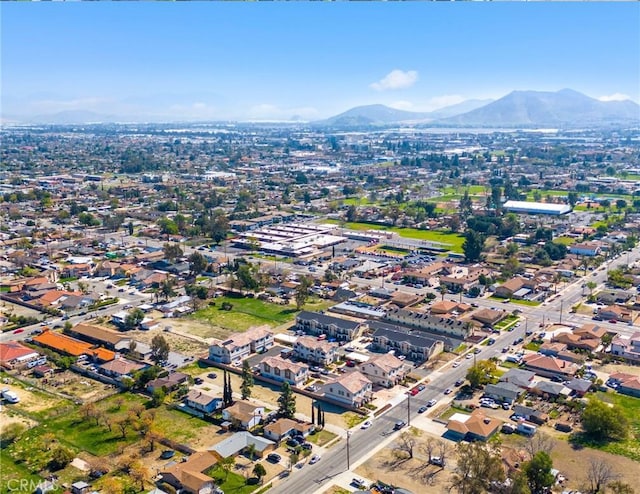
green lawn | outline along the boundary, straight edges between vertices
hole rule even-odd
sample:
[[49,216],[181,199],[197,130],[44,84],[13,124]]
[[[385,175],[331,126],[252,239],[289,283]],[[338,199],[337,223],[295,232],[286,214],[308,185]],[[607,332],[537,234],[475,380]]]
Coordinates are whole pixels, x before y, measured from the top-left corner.
[[312,443],[318,446],[322,446],[328,443],[333,440],[337,435],[324,429],[314,434],[307,436],[307,440]]
[[[465,238],[459,234],[436,230],[423,230],[412,228],[392,227],[388,226],[356,222],[344,222],[344,228],[361,231],[368,230],[377,230],[395,232],[401,237],[441,243],[443,248],[447,248],[452,252],[463,253],[462,246]],[[339,220],[325,220],[324,223],[342,224]]]
[[247,485],[246,480],[243,476],[233,472],[226,472],[216,465],[210,470],[205,473],[214,479],[215,479],[217,486],[226,494],[249,494],[258,488],[256,485]]
[[557,237],[553,239],[553,242],[559,244],[566,245],[564,246],[569,246],[575,243],[576,239],[571,237],[561,236],[562,237]]
[[537,352],[540,349],[541,345],[542,344],[531,342],[530,342],[522,346],[524,349]]
[[[271,303],[253,298],[234,298],[224,296],[215,299],[216,305],[203,308],[194,313],[191,317],[208,322],[213,325],[234,330],[246,330],[251,327],[267,324],[272,326],[276,326],[293,320],[297,312],[293,305],[285,306]],[[311,299],[304,309],[313,310],[326,305]],[[224,302],[232,303],[233,307],[229,312],[220,308]]]
[[511,299],[511,303],[527,306],[538,306],[542,303],[541,302],[521,299]]

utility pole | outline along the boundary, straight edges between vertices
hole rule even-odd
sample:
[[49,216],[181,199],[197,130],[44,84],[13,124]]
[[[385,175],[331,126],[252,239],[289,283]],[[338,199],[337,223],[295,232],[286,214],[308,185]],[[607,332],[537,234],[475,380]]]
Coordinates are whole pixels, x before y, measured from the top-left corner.
[[410,399],[411,395],[409,391],[407,394],[407,425],[410,425]]
[[563,300],[561,300],[560,313],[559,323],[561,324],[562,322],[563,304]]
[[347,470],[350,470],[350,453],[349,440],[351,435],[351,431],[347,431],[346,439],[347,441],[347,451],[346,449],[347,457]]

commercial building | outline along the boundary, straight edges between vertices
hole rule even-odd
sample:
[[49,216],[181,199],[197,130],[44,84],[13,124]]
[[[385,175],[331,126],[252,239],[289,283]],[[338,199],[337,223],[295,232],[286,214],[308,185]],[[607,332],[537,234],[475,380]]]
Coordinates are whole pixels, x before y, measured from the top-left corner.
[[503,209],[510,212],[528,214],[538,214],[559,215],[568,214],[572,209],[570,205],[564,204],[558,204],[535,202],[508,200],[503,205]]

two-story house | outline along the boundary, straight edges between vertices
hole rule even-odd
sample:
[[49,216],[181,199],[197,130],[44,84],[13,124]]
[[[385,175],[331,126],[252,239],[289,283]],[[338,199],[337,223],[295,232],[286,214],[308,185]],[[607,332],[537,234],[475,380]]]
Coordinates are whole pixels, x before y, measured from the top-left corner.
[[391,354],[387,353],[372,358],[360,366],[361,372],[375,384],[389,388],[393,387],[397,384],[405,377],[406,373],[405,367],[403,361]]
[[235,403],[222,411],[222,416],[224,420],[232,422],[236,427],[244,429],[251,429],[260,423],[264,417],[265,411],[264,406],[252,403],[245,400],[237,400]]
[[403,327],[384,323],[377,321],[370,321],[369,326],[372,332],[373,342],[373,348],[378,351],[387,352],[393,351],[397,356],[402,355],[413,361],[419,362],[424,361],[442,352],[445,348],[444,342],[434,335]]
[[637,332],[629,337],[622,335],[618,335],[612,340],[610,352],[612,355],[636,362],[640,362],[640,332]]
[[308,377],[308,373],[309,369],[307,365],[296,363],[278,356],[265,357],[259,364],[260,371],[263,376],[281,382],[287,382],[293,386],[301,387]]
[[247,357],[253,353],[265,351],[272,347],[274,343],[274,338],[273,333],[267,325],[252,328],[242,333],[235,334],[227,340],[221,341],[217,341],[209,347],[209,359],[217,362],[229,364],[234,363],[239,364]]
[[372,398],[372,382],[364,375],[358,371],[354,371],[342,375],[334,381],[324,385],[324,392],[326,397],[335,401],[340,402],[352,407],[359,407],[369,402]]
[[336,361],[337,357],[337,350],[339,346],[337,343],[320,340],[314,337],[308,336],[300,336],[294,344],[293,349],[295,357],[304,361],[325,366]]
[[302,311],[296,318],[296,329],[315,335],[325,335],[329,338],[341,341],[350,341],[360,336],[363,324],[353,321],[314,312]]

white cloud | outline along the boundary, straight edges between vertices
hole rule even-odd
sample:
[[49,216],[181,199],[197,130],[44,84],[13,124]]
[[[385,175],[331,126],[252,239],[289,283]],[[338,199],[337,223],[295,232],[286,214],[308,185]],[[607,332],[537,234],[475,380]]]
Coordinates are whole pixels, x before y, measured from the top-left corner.
[[93,97],[88,97],[69,100],[55,100],[51,99],[47,100],[41,100],[30,102],[31,106],[38,111],[45,113],[50,113],[71,110],[100,110],[103,106],[113,104],[113,100],[107,98]]
[[620,93],[613,93],[615,94],[601,96],[597,99],[604,102],[617,101],[621,101],[629,99],[632,99],[628,95]]
[[414,106],[412,102],[400,100],[401,101],[396,101],[389,104],[388,105],[389,107],[400,110],[404,110],[409,111],[414,110]]
[[404,71],[397,69],[393,70],[383,78],[380,81],[370,84],[371,88],[378,91],[401,89],[407,88],[413,86],[418,79],[418,72],[413,70],[408,71]]

